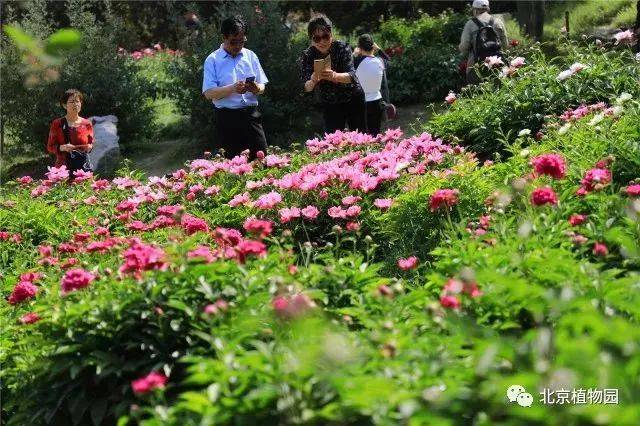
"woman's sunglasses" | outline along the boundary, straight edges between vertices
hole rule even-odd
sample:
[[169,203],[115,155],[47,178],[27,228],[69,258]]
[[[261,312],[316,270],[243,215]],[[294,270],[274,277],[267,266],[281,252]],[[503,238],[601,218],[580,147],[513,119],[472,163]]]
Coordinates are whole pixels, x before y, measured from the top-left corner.
[[314,35],[312,38],[313,42],[318,43],[319,43],[324,40],[327,41],[331,38],[331,33],[326,33],[322,35]]

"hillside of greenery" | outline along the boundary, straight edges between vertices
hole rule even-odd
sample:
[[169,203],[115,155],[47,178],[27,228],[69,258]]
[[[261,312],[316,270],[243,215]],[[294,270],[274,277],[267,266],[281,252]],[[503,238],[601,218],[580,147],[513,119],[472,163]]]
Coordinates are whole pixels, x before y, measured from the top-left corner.
[[[287,152],[276,149],[251,163],[244,157],[195,159],[168,177],[146,177],[136,170],[122,169],[114,180],[80,172],[71,182],[65,169],[50,168],[44,181],[23,176],[0,189],[0,317],[2,422],[11,425],[391,424],[630,425],[640,421],[640,62],[624,45],[580,46],[567,44],[558,58],[548,59],[536,46],[522,49],[503,66],[486,70],[487,82],[449,97],[450,107],[424,124],[424,133],[409,138],[394,128],[376,137],[342,131],[309,140]],[[551,405],[540,401],[545,390],[590,393],[583,404],[574,397]],[[509,401],[506,391],[513,385],[523,386],[533,397],[530,408]],[[617,401],[592,398],[597,390],[616,390]]]

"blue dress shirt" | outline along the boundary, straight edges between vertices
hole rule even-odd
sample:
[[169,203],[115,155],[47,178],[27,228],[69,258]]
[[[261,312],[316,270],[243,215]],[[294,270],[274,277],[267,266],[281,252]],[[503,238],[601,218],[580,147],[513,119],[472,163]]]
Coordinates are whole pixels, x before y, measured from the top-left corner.
[[[255,53],[249,49],[243,48],[239,54],[234,57],[227,53],[222,46],[207,57],[204,64],[204,72],[202,90],[203,94],[208,89],[230,85],[238,81],[242,81],[249,77],[255,77],[256,82],[262,84],[268,83],[268,80]],[[231,95],[221,99],[213,101],[214,106],[218,108],[226,108],[235,109],[258,105],[257,96],[247,91],[245,94],[234,93]]]

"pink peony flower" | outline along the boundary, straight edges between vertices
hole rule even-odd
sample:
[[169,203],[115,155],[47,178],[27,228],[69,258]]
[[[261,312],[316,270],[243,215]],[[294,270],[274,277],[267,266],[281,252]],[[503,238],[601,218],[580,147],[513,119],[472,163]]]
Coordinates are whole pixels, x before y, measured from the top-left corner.
[[567,168],[565,160],[561,155],[555,154],[543,154],[532,159],[530,163],[534,168],[536,173],[539,175],[548,175],[556,179],[561,179],[565,177]]
[[586,221],[586,216],[584,215],[578,214],[574,214],[570,216],[569,221],[570,225],[573,226],[578,226],[582,224]]
[[296,207],[293,207],[289,208],[283,208],[279,210],[280,219],[281,223],[287,223],[293,219],[295,218],[299,218],[301,213],[300,209]]
[[393,203],[393,199],[375,199],[374,202],[374,206],[382,210],[385,210],[391,207]]
[[93,178],[93,173],[90,171],[85,171],[81,169],[80,169],[73,172],[74,180],[75,183],[81,182],[87,180],[92,180]]
[[34,312],[30,312],[21,316],[19,320],[21,324],[25,325],[30,324],[32,324],[42,319],[38,314]]
[[197,249],[192,250],[187,253],[187,258],[191,260],[196,260],[203,261],[206,263],[210,263],[215,260],[215,256],[209,247],[201,245],[196,248]]
[[430,207],[431,211],[435,211],[444,208],[449,209],[458,203],[458,195],[459,191],[456,189],[438,189],[431,195],[430,202]]
[[259,238],[263,238],[271,234],[273,227],[273,222],[266,220],[261,220],[254,217],[251,217],[246,219],[243,225],[244,229],[248,232],[253,234],[259,236]]
[[306,219],[312,220],[316,219],[319,214],[319,209],[314,206],[307,206],[301,210],[302,216]]
[[351,218],[353,217],[357,217],[361,212],[361,207],[357,205],[351,205],[353,206],[349,206],[346,211],[346,216]]
[[596,190],[603,186],[604,186],[611,182],[612,175],[610,171],[606,169],[595,168],[586,172],[585,176],[581,181],[582,186],[588,191]]
[[47,179],[53,183],[67,180],[69,177],[69,172],[65,165],[58,167],[47,167],[48,171],[46,174]]
[[328,215],[332,218],[336,219],[343,218],[343,219],[347,217],[347,211],[339,206],[333,206],[328,209]]
[[204,309],[204,313],[210,315],[216,315],[220,313],[228,310],[228,303],[222,299],[218,299],[215,303],[207,305]]
[[417,267],[418,263],[418,258],[415,256],[410,256],[412,257],[398,259],[397,263],[399,268],[404,271],[413,269]]
[[523,66],[525,63],[525,58],[521,57],[516,57],[510,62],[510,66],[515,68],[519,68]]
[[182,205],[178,204],[179,205],[169,205],[159,206],[157,209],[157,213],[160,215],[164,216],[171,217],[175,216],[183,211],[184,211],[184,207]]
[[263,195],[258,198],[254,203],[254,207],[261,209],[270,209],[274,207],[282,201],[282,196],[277,192],[273,191]]
[[625,31],[621,31],[615,34],[614,35],[615,41],[615,45],[622,44],[632,44],[634,40],[634,34],[632,30],[627,30]]
[[346,206],[348,206],[352,205],[356,203],[362,199],[362,197],[356,196],[347,196],[342,199],[342,204]]
[[310,297],[304,294],[297,294],[293,296],[277,296],[272,301],[272,306],[276,315],[284,319],[296,318],[309,312],[317,306]]
[[23,301],[34,298],[38,292],[38,287],[29,281],[22,281],[17,283],[8,299],[8,304],[14,305]]
[[351,221],[347,223],[346,226],[347,231],[354,232],[358,231],[360,228],[360,224],[357,222]]
[[92,274],[82,269],[73,269],[66,272],[61,281],[61,293],[64,295],[69,293],[86,287],[95,280],[95,276]]
[[604,243],[596,242],[594,245],[593,250],[593,254],[597,256],[604,257],[608,254],[608,249],[606,245]]
[[241,263],[245,263],[246,259],[249,255],[254,255],[260,257],[266,256],[267,250],[265,244],[259,241],[251,240],[242,240],[235,247],[237,255],[238,261]]
[[448,95],[445,98],[445,102],[450,105],[454,103],[457,99],[457,97],[455,93],[451,91],[450,91]]
[[228,203],[229,206],[234,207],[241,205],[249,205],[250,203],[250,196],[248,192],[246,192],[242,194],[238,194],[231,199]]
[[164,374],[155,372],[148,373],[148,375],[136,380],[132,381],[131,385],[134,393],[139,395],[147,393],[155,389],[164,389],[168,380],[168,379]]
[[574,74],[575,74],[583,70],[583,69],[587,68],[587,66],[581,63],[577,62],[570,66],[570,71]]
[[21,177],[16,179],[17,182],[24,186],[25,186],[33,182],[33,180],[31,176],[23,176]]

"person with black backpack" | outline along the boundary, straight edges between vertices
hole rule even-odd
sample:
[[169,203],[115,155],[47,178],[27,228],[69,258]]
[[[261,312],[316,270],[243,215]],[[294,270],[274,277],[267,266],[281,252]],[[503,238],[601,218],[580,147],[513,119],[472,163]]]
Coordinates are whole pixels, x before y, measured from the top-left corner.
[[465,25],[461,37],[461,41],[459,47],[460,52],[468,55],[466,76],[468,84],[476,84],[481,81],[474,66],[477,63],[482,63],[486,58],[494,56],[503,57],[503,51],[508,45],[507,35],[504,23],[500,18],[490,15],[489,10],[489,0],[474,0],[472,4],[473,16]]

